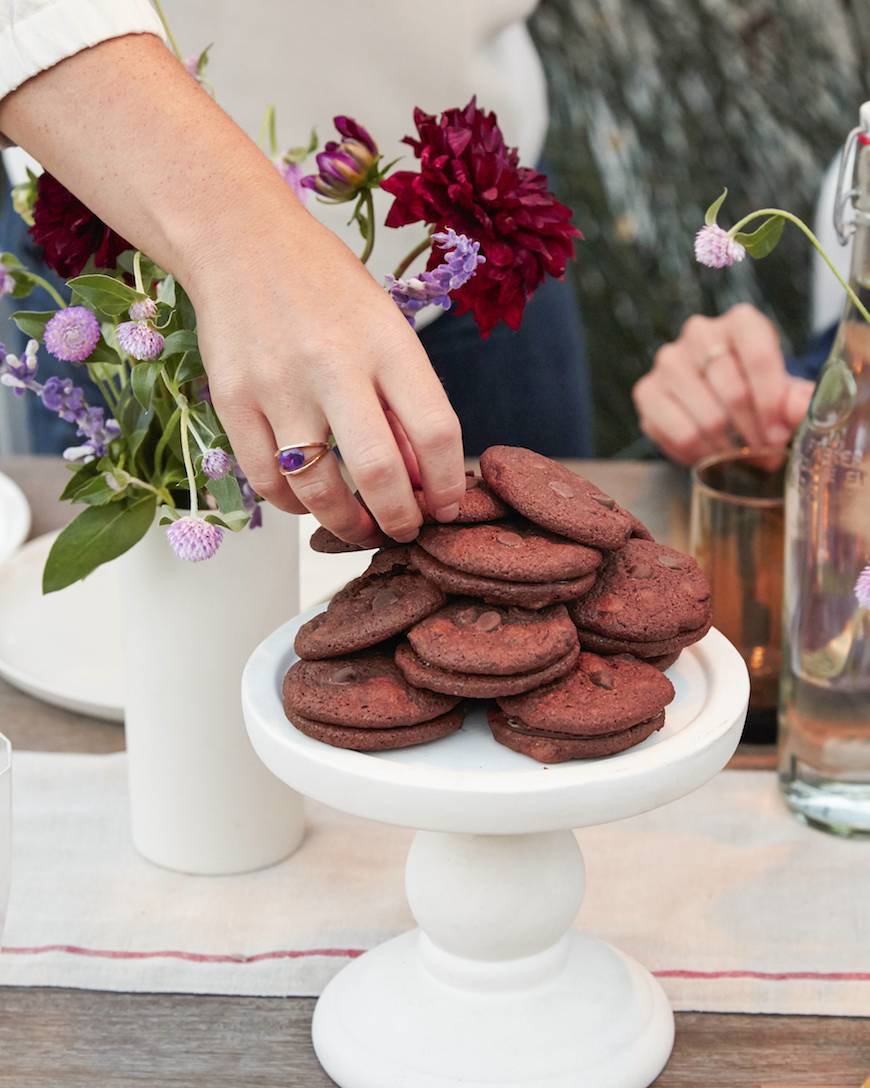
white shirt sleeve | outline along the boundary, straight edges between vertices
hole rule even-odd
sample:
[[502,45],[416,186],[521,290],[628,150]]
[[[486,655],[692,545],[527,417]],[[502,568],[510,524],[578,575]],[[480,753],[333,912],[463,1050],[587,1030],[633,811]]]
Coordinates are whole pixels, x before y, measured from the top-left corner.
[[35,75],[84,49],[109,39],[132,33],[149,33],[164,37],[161,23],[149,0],[0,0],[0,99]]

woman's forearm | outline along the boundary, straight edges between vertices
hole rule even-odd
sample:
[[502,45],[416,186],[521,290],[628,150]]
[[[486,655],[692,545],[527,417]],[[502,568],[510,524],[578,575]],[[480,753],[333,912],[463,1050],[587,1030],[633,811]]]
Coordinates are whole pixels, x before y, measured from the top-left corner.
[[240,244],[256,245],[256,236],[280,220],[286,225],[309,219],[269,161],[184,69],[158,38],[143,33],[110,40],[76,54],[27,82],[0,102],[0,129],[34,156],[110,226],[184,281],[195,280],[203,262],[224,257],[231,239],[236,255]]

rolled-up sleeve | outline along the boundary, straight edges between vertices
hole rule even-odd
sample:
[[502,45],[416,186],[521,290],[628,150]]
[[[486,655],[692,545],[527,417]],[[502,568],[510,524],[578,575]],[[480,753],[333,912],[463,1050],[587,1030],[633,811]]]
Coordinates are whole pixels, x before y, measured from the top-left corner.
[[109,39],[133,33],[149,33],[164,37],[159,18],[148,0],[0,0],[0,100],[33,76],[84,49]]

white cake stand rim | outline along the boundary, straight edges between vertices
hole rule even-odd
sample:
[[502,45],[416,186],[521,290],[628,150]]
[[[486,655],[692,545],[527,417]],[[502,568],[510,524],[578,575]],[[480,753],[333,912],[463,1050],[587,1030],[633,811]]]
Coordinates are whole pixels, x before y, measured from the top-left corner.
[[286,720],[281,697],[282,677],[295,658],[292,647],[297,628],[327,606],[322,603],[294,617],[266,638],[250,656],[242,677],[242,700],[247,727],[257,748],[257,734],[268,736],[270,749],[279,748],[303,762],[348,776],[395,786],[444,789],[448,776],[450,792],[480,795],[557,794],[566,789],[642,776],[648,771],[661,772],[663,768],[705,751],[734,729],[736,719],[743,717],[749,694],[749,679],[746,665],[733,645],[715,627],[699,642],[683,651],[699,660],[709,688],[701,719],[653,745],[642,746],[605,759],[575,761],[552,768],[553,773],[547,776],[507,770],[450,770],[418,763],[393,762],[360,752],[332,747],[300,733]]

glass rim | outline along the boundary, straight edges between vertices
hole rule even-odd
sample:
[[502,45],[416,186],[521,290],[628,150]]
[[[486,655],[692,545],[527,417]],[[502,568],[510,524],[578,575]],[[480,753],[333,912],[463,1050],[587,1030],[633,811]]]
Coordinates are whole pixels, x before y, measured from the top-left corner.
[[739,495],[714,487],[701,479],[699,474],[715,465],[746,460],[750,457],[778,456],[785,455],[787,460],[786,451],[781,447],[754,447],[744,446],[733,450],[709,454],[691,467],[691,481],[693,490],[700,492],[721,502],[761,509],[775,509],[784,505],[784,494],[779,497],[771,497]]
[[8,738],[0,732],[0,777],[11,770],[12,760],[12,745]]

